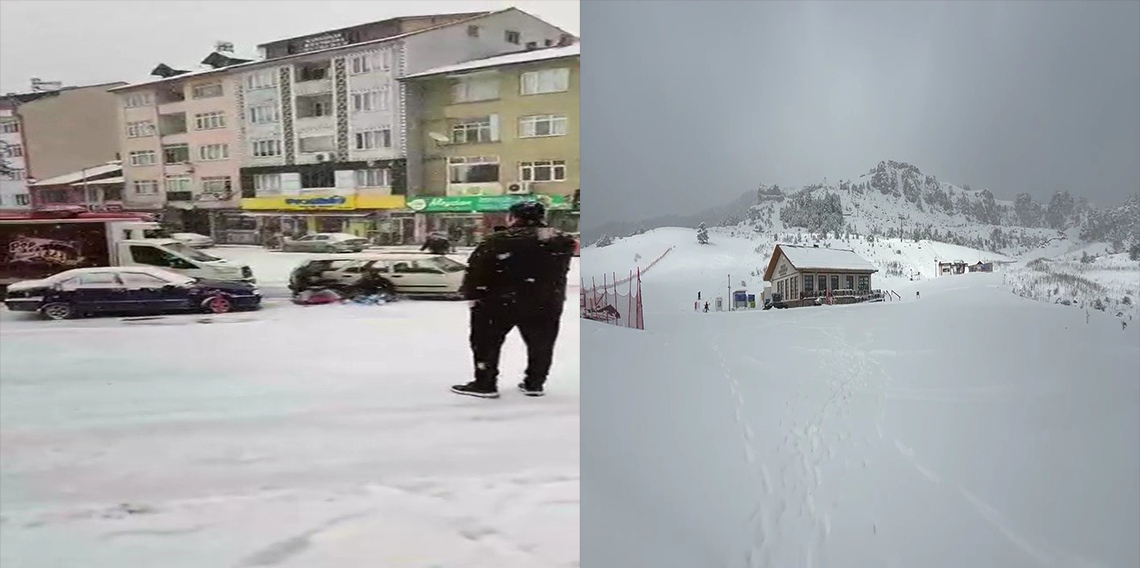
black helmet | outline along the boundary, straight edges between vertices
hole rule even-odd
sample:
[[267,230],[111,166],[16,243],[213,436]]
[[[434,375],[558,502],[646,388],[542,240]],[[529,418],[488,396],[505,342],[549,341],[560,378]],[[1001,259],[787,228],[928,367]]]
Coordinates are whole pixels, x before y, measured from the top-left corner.
[[541,223],[545,218],[545,207],[541,202],[535,201],[524,201],[511,205],[508,211],[511,216],[520,221],[533,224]]

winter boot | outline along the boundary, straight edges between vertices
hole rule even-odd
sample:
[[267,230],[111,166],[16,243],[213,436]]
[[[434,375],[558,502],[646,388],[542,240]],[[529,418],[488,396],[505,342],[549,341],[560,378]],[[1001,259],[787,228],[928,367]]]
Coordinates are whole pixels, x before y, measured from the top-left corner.
[[500,396],[496,387],[492,386],[488,387],[473,381],[464,385],[455,385],[451,387],[451,391],[457,394],[482,398],[497,398]]

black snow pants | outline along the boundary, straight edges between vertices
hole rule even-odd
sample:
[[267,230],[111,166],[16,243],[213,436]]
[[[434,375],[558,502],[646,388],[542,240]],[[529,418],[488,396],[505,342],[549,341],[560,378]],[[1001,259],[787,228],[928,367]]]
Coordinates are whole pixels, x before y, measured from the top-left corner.
[[471,307],[470,343],[475,365],[475,382],[488,388],[497,386],[501,348],[509,332],[517,326],[527,347],[528,363],[524,381],[529,388],[540,388],[544,385],[551,366],[564,302],[560,300],[539,302],[496,299],[483,299]]

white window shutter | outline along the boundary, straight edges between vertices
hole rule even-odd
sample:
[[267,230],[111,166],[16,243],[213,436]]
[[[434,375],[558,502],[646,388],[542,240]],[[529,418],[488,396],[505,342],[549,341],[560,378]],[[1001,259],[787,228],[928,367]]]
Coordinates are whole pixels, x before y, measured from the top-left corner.
[[294,173],[285,173],[281,174],[282,191],[295,193],[300,191],[301,187],[301,180],[300,173]]
[[352,190],[356,187],[355,178],[355,174],[354,170],[337,170],[335,173],[335,184],[337,189]]
[[500,141],[500,118],[498,114],[493,114],[489,117],[490,121],[491,137],[492,141]]

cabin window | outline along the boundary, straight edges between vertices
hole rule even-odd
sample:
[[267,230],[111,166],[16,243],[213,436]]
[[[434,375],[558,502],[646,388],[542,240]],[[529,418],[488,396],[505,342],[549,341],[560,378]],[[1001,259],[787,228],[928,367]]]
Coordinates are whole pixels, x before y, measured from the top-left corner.
[[814,275],[805,275],[804,286],[804,293],[810,293],[814,291]]
[[831,278],[831,287],[830,289],[834,291],[839,289],[839,276],[837,275],[832,275]]

